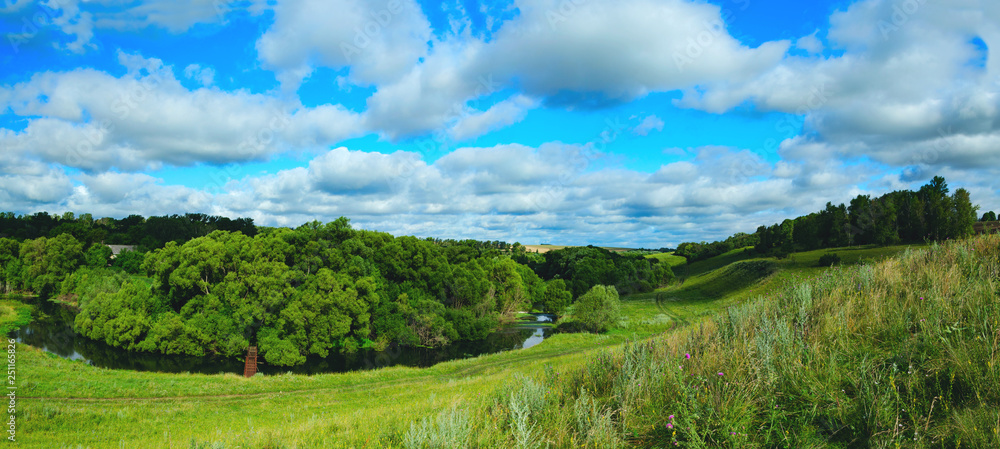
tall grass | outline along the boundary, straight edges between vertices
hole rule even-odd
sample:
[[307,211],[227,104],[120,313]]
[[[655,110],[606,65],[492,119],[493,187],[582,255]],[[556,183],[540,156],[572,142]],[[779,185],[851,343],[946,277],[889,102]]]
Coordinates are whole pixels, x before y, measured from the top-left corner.
[[[642,447],[751,447],[1000,448],[1000,373],[997,360],[1000,337],[1000,236],[992,235],[905,252],[893,259],[845,268],[833,268],[810,280],[791,282],[777,293],[733,307],[694,327],[599,353],[577,370],[539,380],[523,379],[500,390],[481,417],[485,427],[497,429],[479,442],[483,448],[513,445],[520,447],[611,447],[624,444]],[[521,413],[514,405],[541,391],[545,407]],[[527,434],[532,445],[521,445]]]

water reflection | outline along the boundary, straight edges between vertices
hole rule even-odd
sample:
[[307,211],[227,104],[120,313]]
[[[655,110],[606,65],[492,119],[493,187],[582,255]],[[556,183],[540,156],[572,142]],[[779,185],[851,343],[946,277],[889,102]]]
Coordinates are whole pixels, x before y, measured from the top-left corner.
[[[167,355],[155,353],[126,351],[77,334],[73,329],[73,314],[67,310],[47,304],[39,304],[38,308],[44,314],[29,325],[15,331],[17,340],[69,359],[104,368],[143,371],[209,373],[243,373],[243,358],[220,358]],[[433,349],[425,348],[391,347],[385,351],[363,350],[353,354],[332,354],[328,357],[310,357],[305,364],[294,367],[272,366],[260,359],[258,371],[267,374],[276,374],[288,372],[308,374],[362,370],[399,365],[417,367],[427,367],[445,361],[535,346],[551,335],[551,328],[529,323],[496,332],[483,340],[457,342],[447,347]],[[553,317],[549,315],[536,315],[536,323],[551,322]]]

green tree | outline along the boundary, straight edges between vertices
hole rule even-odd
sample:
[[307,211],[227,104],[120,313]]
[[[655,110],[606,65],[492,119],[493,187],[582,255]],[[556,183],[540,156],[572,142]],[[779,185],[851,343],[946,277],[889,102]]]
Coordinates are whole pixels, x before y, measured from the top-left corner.
[[20,244],[16,240],[5,238],[0,238],[0,292],[9,293],[17,289],[20,283]]
[[953,208],[952,199],[948,195],[949,189],[943,177],[935,176],[929,183],[921,187],[918,194],[924,204],[925,221],[930,238],[934,240],[942,240],[952,236],[954,228]]
[[953,206],[953,210],[951,214],[952,220],[952,229],[951,236],[955,238],[961,238],[969,236],[974,233],[974,225],[979,207],[972,205],[969,192],[963,188],[959,188],[954,193],[950,202]]
[[142,273],[142,269],[141,269],[146,253],[136,251],[124,250],[118,254],[112,262],[112,266],[119,268],[130,274],[138,274]]
[[68,234],[61,234],[54,238],[48,238],[42,237],[22,243],[20,249],[20,256],[22,264],[22,281],[24,285],[30,287],[33,292],[43,297],[47,297],[56,292],[63,279],[75,271],[83,261],[83,245],[72,236]]
[[621,306],[618,292],[614,286],[596,285],[578,299],[573,310],[573,318],[586,328],[594,332],[605,332],[618,322],[621,316]]
[[566,287],[565,281],[561,279],[554,279],[546,282],[545,292],[541,302],[542,310],[546,312],[561,315],[564,311],[572,302],[572,293]]
[[878,199],[872,203],[873,222],[873,243],[882,246],[893,245],[900,242],[900,235],[897,222],[897,217],[898,213],[894,202],[891,196],[887,195]]
[[103,244],[95,244],[86,252],[86,265],[90,267],[98,268],[107,266],[111,256],[112,256],[112,252],[111,248]]

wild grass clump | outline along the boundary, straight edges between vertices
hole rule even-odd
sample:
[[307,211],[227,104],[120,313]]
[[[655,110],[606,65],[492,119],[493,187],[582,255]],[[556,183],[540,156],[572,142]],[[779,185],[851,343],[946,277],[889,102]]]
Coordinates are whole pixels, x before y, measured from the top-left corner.
[[1000,236],[991,235],[906,252],[894,258],[859,266],[831,268],[814,278],[790,283],[777,294],[751,300],[687,329],[598,354],[579,368],[544,385],[528,379],[503,389],[487,413],[503,424],[490,442],[507,442],[519,447],[611,447],[621,445],[645,447],[907,447],[921,448],[1000,447],[1000,376],[998,344],[1000,340]]
[[472,428],[467,411],[455,408],[443,410],[435,419],[426,418],[417,423],[411,424],[410,430],[404,435],[403,446],[407,449],[439,449],[464,448],[468,447]]

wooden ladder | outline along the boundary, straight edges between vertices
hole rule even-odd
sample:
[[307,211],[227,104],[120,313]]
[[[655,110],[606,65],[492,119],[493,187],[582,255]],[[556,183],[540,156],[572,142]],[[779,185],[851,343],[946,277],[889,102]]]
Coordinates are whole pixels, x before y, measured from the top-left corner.
[[256,346],[251,346],[248,348],[248,352],[245,365],[244,375],[247,379],[255,375],[257,371],[257,350]]

